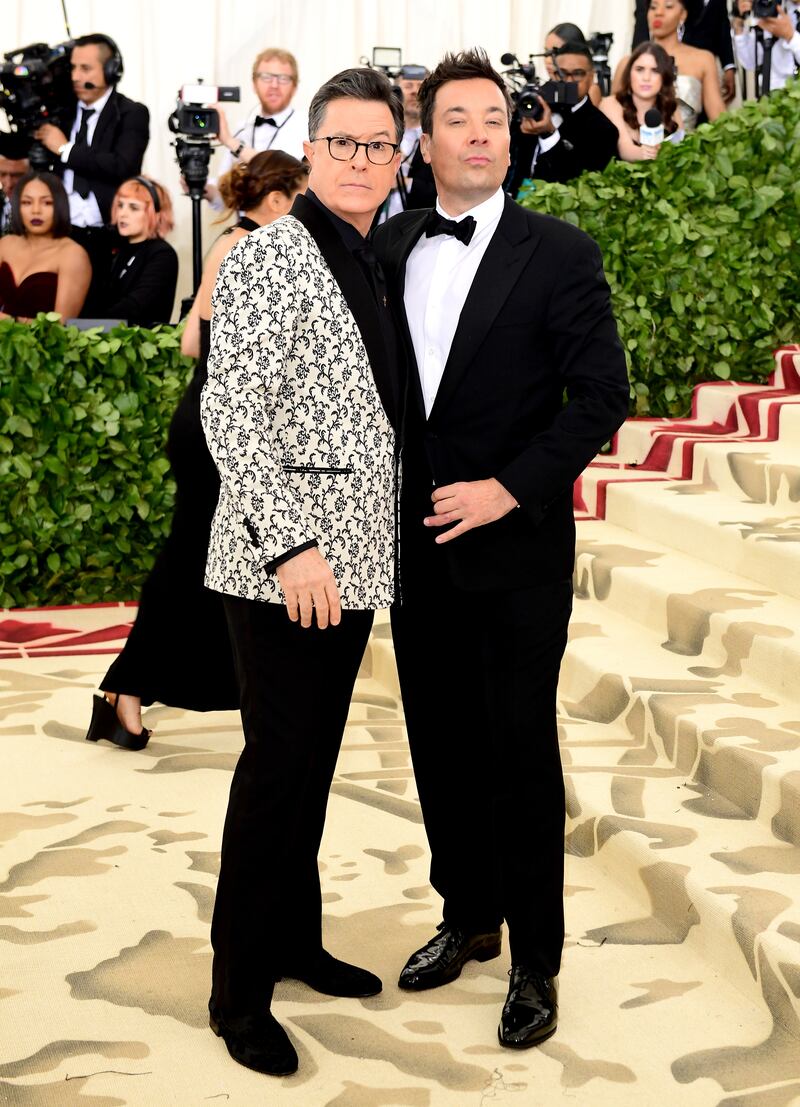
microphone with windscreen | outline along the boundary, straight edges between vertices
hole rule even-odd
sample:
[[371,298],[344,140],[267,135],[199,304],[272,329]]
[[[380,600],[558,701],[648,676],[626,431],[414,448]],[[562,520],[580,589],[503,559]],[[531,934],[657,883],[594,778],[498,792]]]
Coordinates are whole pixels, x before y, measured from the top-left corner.
[[664,140],[664,128],[661,113],[655,108],[651,108],[645,113],[644,122],[640,127],[640,144],[643,146],[659,146]]

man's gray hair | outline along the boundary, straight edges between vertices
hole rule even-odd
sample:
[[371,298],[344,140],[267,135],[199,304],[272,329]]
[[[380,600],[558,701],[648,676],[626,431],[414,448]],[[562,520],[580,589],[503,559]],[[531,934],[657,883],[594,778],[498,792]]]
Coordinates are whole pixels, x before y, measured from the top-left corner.
[[396,142],[400,144],[404,131],[404,113],[401,99],[393,93],[391,81],[380,71],[368,68],[351,68],[337,74],[320,87],[314,95],[310,104],[308,127],[310,140],[316,139],[324,118],[327,106],[332,101],[342,99],[352,99],[385,103],[390,110],[396,131]]

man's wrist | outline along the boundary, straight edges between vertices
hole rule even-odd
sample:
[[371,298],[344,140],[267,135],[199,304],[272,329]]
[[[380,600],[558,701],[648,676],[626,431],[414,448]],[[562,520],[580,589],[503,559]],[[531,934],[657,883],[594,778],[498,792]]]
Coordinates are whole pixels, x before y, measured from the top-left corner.
[[244,140],[242,140],[233,148],[229,147],[230,152],[234,158],[238,159],[244,149],[246,144]]

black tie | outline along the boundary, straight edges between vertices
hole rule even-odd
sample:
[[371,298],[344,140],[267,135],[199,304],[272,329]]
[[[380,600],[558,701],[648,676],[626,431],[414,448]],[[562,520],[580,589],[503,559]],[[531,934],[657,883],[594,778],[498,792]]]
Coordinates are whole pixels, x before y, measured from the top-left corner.
[[[95,113],[95,109],[81,108],[81,118],[79,127],[74,144],[77,147],[83,145],[87,145],[88,135],[88,127],[89,117]],[[87,198],[91,190],[88,180],[76,172],[74,175],[74,189],[83,199]]]
[[278,126],[274,118],[270,117],[264,117],[258,114],[255,118],[254,125],[256,128],[263,124],[268,124],[274,127]]
[[441,234],[451,235],[466,245],[470,243],[476,228],[476,220],[471,216],[467,216],[459,221],[447,219],[434,209],[429,213],[425,225],[425,233],[428,238]]

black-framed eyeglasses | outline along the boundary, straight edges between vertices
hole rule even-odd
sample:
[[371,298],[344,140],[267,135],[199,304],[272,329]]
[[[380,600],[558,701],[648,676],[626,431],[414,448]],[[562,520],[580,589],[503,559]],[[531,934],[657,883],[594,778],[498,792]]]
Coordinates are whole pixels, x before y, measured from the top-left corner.
[[346,162],[354,159],[359,147],[364,147],[367,159],[372,163],[378,165],[385,165],[390,163],[398,150],[400,149],[399,144],[378,140],[367,142],[361,142],[341,136],[323,136],[311,141],[327,141],[330,156],[335,160]]

